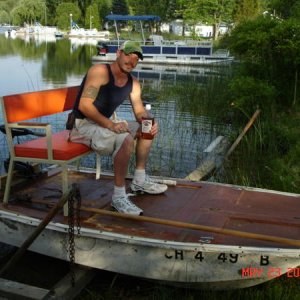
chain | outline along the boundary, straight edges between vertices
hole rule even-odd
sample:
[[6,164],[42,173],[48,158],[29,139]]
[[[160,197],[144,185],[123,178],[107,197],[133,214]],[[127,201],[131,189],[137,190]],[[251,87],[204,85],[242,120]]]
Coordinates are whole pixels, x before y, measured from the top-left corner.
[[77,231],[77,236],[80,237],[81,223],[80,224],[81,218],[80,214],[81,208],[81,197],[79,189],[77,188],[75,197],[76,201],[76,218],[75,216]]
[[74,270],[75,262],[75,253],[74,226],[76,222],[77,230],[77,235],[80,236],[80,231],[81,227],[80,222],[80,217],[81,197],[80,192],[78,187],[76,184],[72,184],[72,187],[68,196],[68,221],[69,229],[68,227],[69,247],[69,255],[70,265],[71,283],[73,288],[75,285],[75,274]]

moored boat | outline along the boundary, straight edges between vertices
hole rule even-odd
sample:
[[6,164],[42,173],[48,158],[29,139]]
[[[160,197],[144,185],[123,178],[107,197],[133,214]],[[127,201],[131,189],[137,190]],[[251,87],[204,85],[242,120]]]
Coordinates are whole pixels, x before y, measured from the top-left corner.
[[[172,45],[141,45],[145,57],[139,62],[140,64],[181,65],[190,65],[194,66],[224,64],[232,63],[233,59],[229,54],[229,52],[224,50],[221,52],[212,53],[212,47],[210,43],[196,46]],[[92,62],[110,62],[116,60],[116,52],[119,46],[116,44],[102,43],[97,45],[98,50],[98,54],[92,57]]]
[[[299,248],[300,224],[299,220],[300,202],[300,195],[223,184],[177,180],[176,185],[172,185],[164,195],[136,195],[132,200],[144,210],[144,216],[132,216],[111,211],[110,204],[113,181],[110,175],[102,174],[100,181],[96,180],[92,172],[70,171],[70,179],[78,185],[81,197],[80,236],[75,237],[75,263],[87,266],[188,287],[215,289],[232,289],[248,287],[264,282],[286,273],[290,277],[295,277],[300,264]],[[16,184],[8,205],[0,204],[0,234],[2,242],[18,247],[37,227],[52,206],[58,202],[61,196],[60,185],[60,171],[53,169],[34,180]],[[68,220],[60,211],[30,247],[31,251],[68,261]]]
[[[143,52],[144,59],[139,62],[142,64],[154,64],[189,65],[197,66],[201,65],[224,64],[233,62],[233,58],[227,50],[219,50],[214,53],[211,41],[200,41],[196,42],[191,40],[187,42],[183,41],[176,41],[164,40],[162,36],[153,34],[146,39],[142,27],[142,21],[159,21],[159,16],[134,16],[112,15],[108,15],[105,19],[115,22],[116,32],[118,27],[116,24],[117,21],[139,21],[142,32],[142,40],[140,41]],[[117,40],[110,40],[106,42],[100,41],[97,45],[97,55],[92,57],[92,62],[114,61],[116,57],[116,52],[123,41],[119,39],[119,34],[117,32]]]
[[63,38],[63,34],[64,35],[61,31],[56,31],[54,34],[55,38]]
[[[41,122],[40,118],[66,112],[73,108],[79,86],[62,88],[4,96],[0,98],[5,125],[1,132],[6,133],[10,154],[6,179],[0,176],[0,230],[1,242],[15,246],[21,246],[40,226],[47,219],[49,223],[42,233],[35,238],[29,249],[38,253],[64,260],[69,260],[71,254],[77,264],[124,274],[166,282],[170,284],[213,289],[233,289],[253,286],[284,274],[290,277],[299,277],[300,255],[300,195],[275,191],[231,185],[156,177],[152,179],[169,184],[169,188],[165,193],[157,195],[137,195],[131,200],[144,211],[144,216],[135,216],[113,212],[110,205],[114,183],[112,174],[101,173],[99,154],[96,158],[96,179],[94,170],[74,169],[70,165],[92,154],[90,148],[86,145],[70,142],[68,130],[52,131],[51,124]],[[27,179],[20,179],[14,172],[19,162],[31,166]],[[13,143],[13,136],[32,134],[35,138]],[[75,244],[67,242],[73,240],[72,235],[74,221],[81,235],[75,238]],[[61,206],[49,219],[49,213],[63,200],[68,200],[68,205]],[[76,184],[78,193],[67,192],[71,183]],[[40,164],[52,166],[45,169],[38,169]],[[76,200],[77,213],[71,208]],[[33,166],[40,172],[31,173]],[[127,178],[126,187],[131,183]]]

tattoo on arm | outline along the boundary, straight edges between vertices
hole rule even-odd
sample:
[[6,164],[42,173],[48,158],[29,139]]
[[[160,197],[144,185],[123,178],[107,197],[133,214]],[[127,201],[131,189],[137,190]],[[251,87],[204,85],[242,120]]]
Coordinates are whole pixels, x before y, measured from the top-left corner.
[[86,98],[96,99],[98,93],[98,89],[97,88],[92,86],[87,86],[89,87],[85,88],[83,92],[81,97]]

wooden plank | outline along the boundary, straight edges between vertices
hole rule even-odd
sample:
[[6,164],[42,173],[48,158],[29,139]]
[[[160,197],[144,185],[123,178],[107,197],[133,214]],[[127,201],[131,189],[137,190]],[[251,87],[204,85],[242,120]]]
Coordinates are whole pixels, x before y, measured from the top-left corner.
[[243,137],[247,132],[253,124],[259,115],[261,111],[259,110],[261,109],[257,109],[249,121],[246,125],[243,130],[239,135],[235,141],[231,146],[229,150],[227,152],[225,156],[225,159],[229,158],[228,157],[234,150],[240,142]]
[[186,175],[185,179],[193,181],[197,181],[204,180],[207,175],[210,174],[216,169],[216,164],[214,159],[212,157],[211,159],[207,159],[202,162],[196,169],[187,176]]
[[218,136],[216,139],[211,142],[211,144],[202,152],[208,153],[213,151],[220,143],[225,137],[223,136]]
[[[225,138],[225,142],[221,142],[224,140],[220,137],[219,137],[214,141],[208,147],[205,151],[209,153],[208,157],[202,162],[203,163],[187,176],[186,175],[185,179],[193,181],[198,181],[206,179],[209,175],[213,173],[214,170],[219,168],[222,164],[224,160],[226,160],[229,156],[234,150],[240,142],[243,137],[254,123],[260,113],[260,109],[257,109],[244,128],[235,141],[226,153],[225,155],[225,151],[224,145],[226,145],[228,141]],[[224,157],[220,158],[221,152],[224,152],[222,155]]]
[[13,281],[8,280],[3,278],[0,278],[0,292],[1,296],[8,297],[8,299],[17,299],[15,300],[22,299],[44,299],[50,292],[51,291],[45,289],[25,284]]
[[206,149],[207,156],[197,168],[185,177],[185,179],[193,181],[198,181],[203,180],[210,176],[216,168],[220,165],[222,160],[229,145],[229,141],[225,138],[218,138],[210,144]]
[[299,247],[300,247],[300,239],[292,239],[276,236],[249,232],[215,226],[210,226],[198,224],[189,223],[167,219],[157,218],[153,217],[132,215],[124,213],[109,211],[104,209],[100,209],[81,206],[80,210],[82,211],[109,216],[112,216],[117,218],[137,221],[142,222],[146,222],[168,226],[204,231],[233,236],[260,240]]
[[51,295],[46,299],[53,299],[51,300],[58,299],[66,299],[70,300],[75,298],[86,286],[94,277],[96,273],[95,269],[82,266],[76,265],[74,269],[75,280],[75,284],[76,285],[72,286],[71,281],[71,273],[68,274],[54,286],[51,290]]

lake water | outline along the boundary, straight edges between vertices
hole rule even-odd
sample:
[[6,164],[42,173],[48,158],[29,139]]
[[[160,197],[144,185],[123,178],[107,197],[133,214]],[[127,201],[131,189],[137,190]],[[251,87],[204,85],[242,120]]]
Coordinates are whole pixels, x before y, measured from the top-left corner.
[[[204,149],[219,135],[228,135],[231,130],[230,125],[222,124],[204,115],[195,114],[191,108],[186,109],[184,104],[186,100],[182,94],[176,94],[176,90],[183,90],[189,85],[205,87],[209,80],[210,76],[219,76],[222,71],[209,68],[184,68],[152,66],[139,66],[134,74],[138,77],[143,88],[143,101],[152,103],[153,111],[156,119],[160,125],[160,135],[156,138],[148,166],[148,172],[152,174],[175,177],[184,177],[196,168],[205,156]],[[96,54],[96,46],[97,40],[91,39],[57,39],[51,36],[34,37],[26,36],[14,38],[6,38],[4,34],[0,34],[0,96],[11,94],[76,85],[80,84],[82,78],[87,70],[92,64],[91,57]],[[1,172],[4,172],[4,161],[8,156],[4,135],[0,133],[0,153]],[[133,119],[130,104],[126,101],[118,110],[118,117],[128,119]],[[60,130],[64,127],[65,119],[65,115],[46,119]],[[88,167],[94,167],[95,163],[93,155],[83,163]],[[109,158],[103,158],[104,168],[110,170],[111,162]],[[134,167],[132,162],[130,170]],[[2,124],[2,112],[0,118]]]

